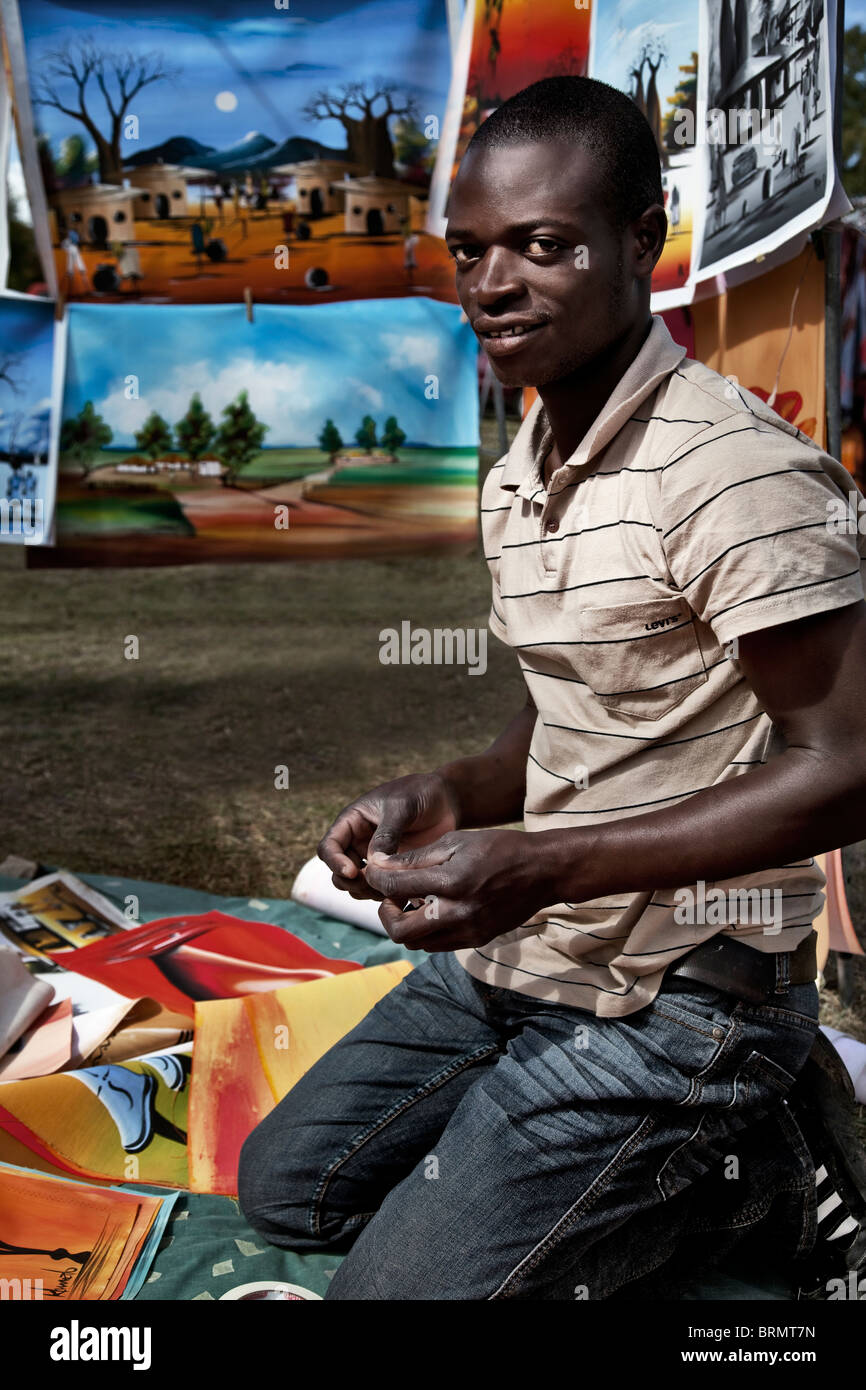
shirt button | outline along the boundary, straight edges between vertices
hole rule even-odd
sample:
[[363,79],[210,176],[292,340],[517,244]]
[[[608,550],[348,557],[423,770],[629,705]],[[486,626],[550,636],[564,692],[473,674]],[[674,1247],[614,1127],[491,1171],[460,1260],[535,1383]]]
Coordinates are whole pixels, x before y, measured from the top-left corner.
[[546,522],[545,528],[547,532],[554,533],[559,530],[559,522],[555,517]]

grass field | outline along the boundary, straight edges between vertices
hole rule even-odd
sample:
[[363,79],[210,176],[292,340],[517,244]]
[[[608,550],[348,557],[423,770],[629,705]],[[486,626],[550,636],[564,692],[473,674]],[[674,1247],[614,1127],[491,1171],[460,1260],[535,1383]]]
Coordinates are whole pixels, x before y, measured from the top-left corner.
[[[10,852],[77,870],[160,880],[228,894],[287,896],[296,872],[337,810],[356,794],[382,780],[481,749],[523,702],[523,686],[513,656],[491,636],[485,677],[470,677],[464,667],[381,666],[378,633],[405,620],[431,628],[483,626],[490,606],[488,572],[480,555],[417,556],[386,561],[350,560],[141,569],[26,571],[22,550],[3,545],[0,558],[5,600],[0,642],[5,775],[0,807],[0,858]],[[866,970],[857,959],[858,992],[854,1010],[840,1012],[834,992],[825,990],[823,1019],[866,1040]],[[855,920],[866,920],[866,856],[861,848],[849,855]],[[289,767],[290,790],[274,789],[274,768]],[[124,643],[131,634],[139,638],[139,660],[125,660]]]
[[[474,482],[476,449],[460,447],[428,448],[400,447],[394,464],[379,464],[366,471],[366,477],[377,480],[383,477],[400,482]],[[327,469],[330,457],[319,449],[310,447],[264,449],[240,471],[240,481],[275,481],[297,478]],[[129,474],[124,480],[127,487],[136,484],[167,489],[190,485],[190,477],[185,471],[177,473]],[[102,484],[97,470],[114,467],[136,453],[135,447],[127,449],[100,449],[93,455],[90,482],[95,492]],[[76,465],[69,464],[68,478],[80,481],[80,472]],[[220,486],[213,480],[207,480],[206,486]],[[359,465],[359,476],[365,470]],[[61,477],[64,463],[61,459]]]
[[[514,659],[491,637],[486,677],[469,677],[465,668],[381,666],[378,632],[405,619],[426,627],[484,626],[489,608],[489,580],[482,556],[421,556],[389,561],[331,561],[142,569],[26,571],[22,551],[5,546],[0,555],[6,597],[0,687],[6,739],[16,746],[0,801],[0,854],[11,851],[78,869],[160,879],[221,892],[287,895],[295,874],[340,806],[374,782],[483,747],[524,698]],[[282,762],[290,768],[290,791],[274,790],[274,767]],[[122,650],[126,635],[139,636],[140,659],[128,662]]]

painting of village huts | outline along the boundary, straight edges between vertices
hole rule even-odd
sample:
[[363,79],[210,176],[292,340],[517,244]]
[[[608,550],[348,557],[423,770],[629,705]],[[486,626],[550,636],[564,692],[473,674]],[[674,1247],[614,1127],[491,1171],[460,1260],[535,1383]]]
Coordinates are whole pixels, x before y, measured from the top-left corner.
[[56,483],[59,392],[63,369],[64,325],[56,323],[54,304],[48,300],[7,291],[0,294],[0,542],[42,546],[51,540]]
[[214,6],[207,0],[21,0],[29,89],[50,219],[59,290],[67,300],[158,303],[240,302],[247,289],[258,302],[301,304],[362,297],[423,296],[455,300],[451,263],[441,242],[424,231],[427,198],[448,89],[450,62],[445,0],[293,0],[253,9],[237,0]]
[[142,565],[204,561],[387,555],[471,547],[476,537],[478,416],[476,339],[456,306],[422,299],[341,302],[314,307],[256,306],[251,323],[243,306],[70,305],[66,374],[60,435],[56,549],[40,552],[40,564]]

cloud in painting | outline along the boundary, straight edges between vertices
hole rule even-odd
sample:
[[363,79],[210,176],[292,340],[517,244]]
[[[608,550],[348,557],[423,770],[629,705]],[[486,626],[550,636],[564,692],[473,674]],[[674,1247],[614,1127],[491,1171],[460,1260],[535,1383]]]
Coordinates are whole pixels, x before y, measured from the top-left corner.
[[231,358],[216,374],[206,359],[188,364],[172,375],[170,382],[150,390],[137,399],[126,399],[122,381],[96,406],[115,434],[115,443],[129,443],[153,410],[173,425],[184,417],[194,392],[198,392],[205,408],[218,425],[223,408],[243,389],[247,389],[250,403],[256,415],[270,426],[268,443],[289,438],[298,430],[302,438],[306,427],[304,401],[311,401],[313,393],[308,368],[277,361],[265,361],[249,356]]
[[[475,339],[456,306],[422,300],[355,301],[305,308],[258,306],[253,326],[238,306],[71,305],[64,418],[75,415],[89,399],[114,431],[114,446],[133,447],[133,436],[153,409],[174,425],[185,413],[196,390],[215,422],[241,389],[247,389],[254,413],[269,426],[265,447],[314,445],[326,417],[331,416],[344,436],[357,428],[362,414],[396,414],[411,441],[471,446],[476,442]],[[440,396],[429,400],[424,388],[430,371],[440,376]],[[138,399],[127,400],[129,373],[137,377]]]

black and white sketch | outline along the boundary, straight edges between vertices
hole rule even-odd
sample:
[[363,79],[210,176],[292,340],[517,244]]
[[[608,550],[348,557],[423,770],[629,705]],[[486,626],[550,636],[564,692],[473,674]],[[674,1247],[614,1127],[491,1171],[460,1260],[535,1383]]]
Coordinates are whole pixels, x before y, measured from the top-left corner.
[[829,60],[826,0],[703,0],[698,105],[699,138],[702,144],[702,243],[699,263],[701,278],[729,269],[771,251],[800,232],[818,225],[832,193],[834,174],[832,146],[832,92]]

